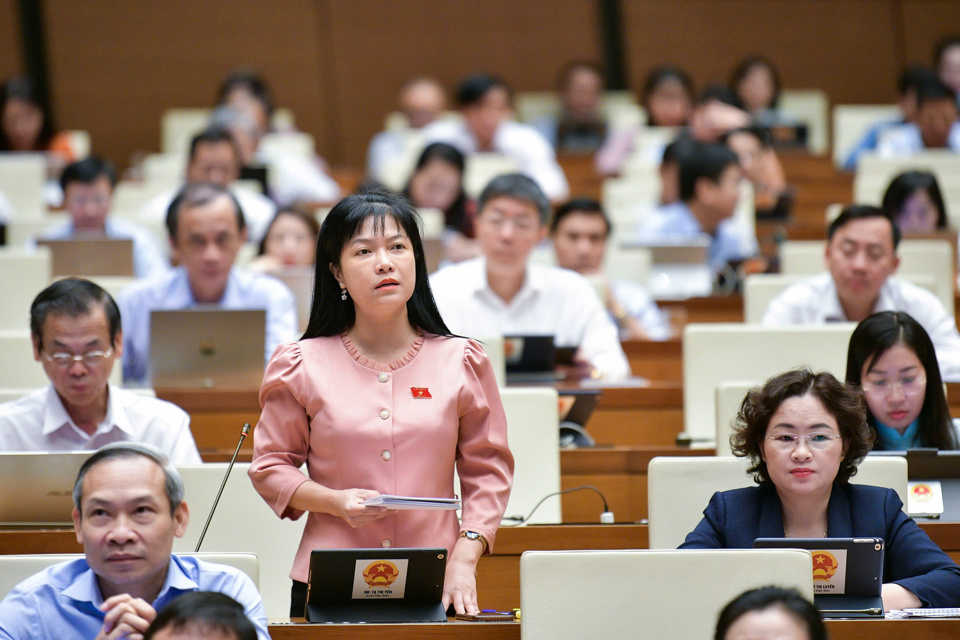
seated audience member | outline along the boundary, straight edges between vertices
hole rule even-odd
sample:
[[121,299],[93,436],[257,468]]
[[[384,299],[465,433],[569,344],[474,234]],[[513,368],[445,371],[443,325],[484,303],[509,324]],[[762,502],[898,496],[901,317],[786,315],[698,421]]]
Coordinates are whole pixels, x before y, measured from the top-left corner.
[[70,221],[45,231],[40,238],[47,240],[99,238],[132,240],[134,275],[140,279],[158,275],[169,268],[169,263],[150,231],[136,223],[110,214],[113,192],[116,182],[116,171],[110,163],[99,158],[92,156],[68,165],[61,174],[60,183],[64,195],[63,204],[71,217]]
[[903,450],[914,448],[960,449],[955,424],[951,419],[934,346],[924,328],[906,312],[885,311],[870,316],[859,324],[850,339],[847,359],[846,382],[862,387],[866,399],[868,424],[876,433],[875,450]]
[[546,236],[550,210],[546,196],[533,180],[521,174],[506,174],[493,179],[480,195],[476,225],[477,238],[483,256],[441,269],[431,277],[430,283],[442,317],[453,333],[480,338],[499,335],[553,335],[557,346],[578,346],[578,363],[591,368],[596,375],[608,378],[621,378],[629,375],[629,366],[619,342],[616,327],[607,315],[593,288],[585,278],[571,271],[532,264],[528,260],[533,250]]
[[264,78],[255,70],[248,68],[240,68],[232,71],[225,77],[218,89],[216,101],[217,105],[226,106],[239,110],[249,115],[253,120],[261,137],[274,131],[272,120],[274,113],[274,104],[271,92]]
[[227,309],[266,309],[265,360],[279,343],[296,339],[298,325],[293,297],[289,290],[274,278],[241,270],[234,267],[237,254],[247,235],[242,209],[229,191],[210,183],[186,184],[170,205],[166,220],[172,251],[179,266],[157,279],[137,284],[124,291],[118,302],[122,311],[124,335],[123,346],[124,381],[141,383],[149,381],[150,335],[150,312],[156,309],[183,309],[201,305],[214,305]]
[[695,145],[689,137],[681,136],[664,146],[662,158],[658,168],[661,186],[659,201],[659,205],[668,205],[680,201],[679,189],[680,155],[689,152]]
[[943,198],[935,175],[928,171],[909,171],[896,176],[890,183],[883,197],[882,206],[884,213],[893,218],[902,234],[924,234],[949,227]]
[[382,181],[384,168],[392,163],[404,160],[407,156],[411,131],[418,131],[440,118],[446,107],[446,96],[443,88],[436,79],[425,76],[418,76],[408,81],[401,89],[398,101],[400,110],[406,120],[407,129],[398,131],[386,130],[378,133],[371,139],[367,153],[367,174],[369,178]]
[[795,590],[769,586],[749,590],[739,595],[722,609],[718,618],[714,640],[827,640],[827,632],[818,609]]
[[757,250],[756,239],[740,229],[732,219],[740,194],[739,182],[742,176],[736,154],[723,145],[691,143],[690,149],[679,154],[679,201],[662,207],[638,227],[638,236],[646,240],[693,241],[706,233],[710,238],[709,263],[716,273],[722,271],[728,263],[741,261],[754,255]]
[[496,153],[516,160],[520,171],[534,179],[550,199],[557,200],[565,198],[568,193],[568,184],[562,169],[559,165],[553,148],[533,127],[512,121],[512,93],[505,81],[497,77],[486,75],[473,75],[463,80],[458,90],[458,106],[463,116],[462,120],[438,121],[424,128],[421,135],[426,143],[445,142],[456,147],[468,157],[477,153]]
[[463,184],[465,161],[463,154],[455,147],[445,143],[431,143],[421,153],[403,193],[416,208],[430,208],[440,210],[444,215],[444,223],[446,228],[468,237],[473,237],[473,218],[472,203],[465,194]]
[[882,157],[899,157],[912,155],[927,150],[946,149],[956,152],[960,151],[960,123],[957,118],[960,113],[955,92],[939,79],[929,79],[919,85],[917,91],[917,118],[915,123],[908,123],[884,132],[878,141],[876,153]]
[[20,76],[9,79],[0,86],[0,152],[45,152],[51,165],[57,169],[74,160],[75,156],[68,137],[65,133],[56,133],[50,114],[46,113],[35,84],[29,77]]
[[617,324],[621,339],[641,339],[664,340],[670,337],[670,326],[668,320],[644,288],[636,282],[615,278],[607,279],[603,272],[603,264],[612,225],[597,201],[585,198],[569,200],[557,210],[551,223],[551,233],[558,266],[575,271],[585,276],[600,279],[601,297],[611,318]]
[[182,594],[173,600],[159,612],[144,633],[142,640],[257,640],[257,629],[247,616],[242,605],[228,595],[212,591],[196,591]]
[[320,226],[316,218],[312,215],[298,209],[288,208],[278,211],[268,227],[259,247],[258,256],[250,268],[263,271],[274,271],[289,267],[311,267],[315,265],[316,257],[316,244]]
[[749,113],[754,124],[768,126],[791,120],[779,110],[779,100],[782,87],[778,71],[772,61],[762,56],[752,56],[741,61],[736,67],[731,75],[730,88],[735,94],[741,107]]
[[[274,217],[276,206],[271,200],[262,194],[243,186],[235,186],[234,182],[240,178],[242,164],[238,146],[228,129],[221,127],[211,127],[195,135],[191,140],[186,172],[186,183],[212,183],[229,190],[237,200],[243,210],[251,241],[256,242],[263,238],[267,226]],[[140,213],[140,218],[154,222],[164,220],[168,207],[180,189],[171,189],[156,196],[145,204]]]
[[232,567],[206,562],[195,557],[171,555],[173,540],[184,535],[190,518],[180,475],[162,452],[146,444],[114,443],[95,451],[83,464],[75,481],[73,520],[77,541],[83,545],[85,557],[52,565],[17,585],[0,603],[0,637],[16,640],[141,637],[162,608],[185,592],[218,591],[236,600],[256,627],[259,639],[268,640],[267,619],[257,587],[246,574]]
[[863,154],[875,151],[880,138],[886,131],[910,123],[916,122],[918,108],[917,103],[918,86],[936,77],[927,67],[913,66],[907,68],[900,76],[897,88],[897,97],[896,106],[900,109],[901,116],[894,120],[881,121],[871,126],[863,135],[847,155],[843,166],[845,170],[852,171],[856,170],[859,159]]
[[91,450],[115,441],[145,442],[157,447],[178,464],[199,464],[201,460],[190,429],[190,418],[182,409],[166,401],[134,394],[108,383],[115,362],[123,353],[120,314],[117,305],[106,291],[88,280],[69,278],[55,282],[37,295],[31,306],[30,319],[34,356],[43,367],[51,385],[0,406],[0,451],[58,451]]
[[937,44],[934,53],[934,63],[940,80],[953,90],[960,100],[960,34],[954,34],[946,37]]
[[739,411],[730,444],[735,455],[750,458],[756,486],[715,493],[704,511],[704,518],[686,538],[680,549],[751,548],[756,538],[879,537],[885,541],[882,594],[884,610],[918,607],[951,607],[960,602],[960,569],[902,510],[903,505],[894,489],[849,483],[860,462],[872,447],[874,435],[867,425],[862,396],[858,388],[842,383],[829,373],[798,369],[775,376],[747,393]]
[[[687,74],[681,70],[667,65],[653,70],[645,79],[642,97],[642,103],[647,113],[647,127],[679,127],[687,125],[692,114],[693,96],[693,86]],[[595,157],[594,167],[598,173],[605,176],[619,174],[626,160],[635,150],[640,133],[639,129],[627,127],[620,130],[612,131]],[[651,161],[660,159],[661,150],[658,145],[651,145],[649,156]]]
[[751,115],[744,110],[735,94],[728,88],[722,85],[712,85],[703,90],[690,118],[689,134],[694,140],[705,143],[718,142],[722,136],[730,131],[747,127],[751,124]]
[[644,80],[642,95],[642,103],[647,113],[647,127],[679,127],[687,125],[692,114],[694,99],[694,91],[693,84],[688,74],[681,69],[671,66],[662,66],[653,70]]
[[901,311],[909,314],[918,320],[930,336],[936,348],[937,357],[944,380],[960,381],[960,337],[953,317],[946,312],[938,298],[928,290],[894,277],[899,264],[896,248],[900,240],[900,231],[889,217],[874,206],[854,205],[844,209],[828,228],[825,261],[828,272],[813,276],[784,290],[771,301],[762,321],[767,326],[819,324],[830,322],[859,322],[878,311]]
[[557,88],[561,104],[561,111],[555,115],[546,115],[531,123],[557,151],[579,153],[594,152],[602,145],[607,133],[607,125],[600,108],[605,84],[604,74],[597,64],[585,61],[575,61],[564,66],[558,77]]
[[761,217],[785,217],[789,215],[792,196],[786,182],[786,176],[779,160],[771,145],[769,132],[762,127],[752,126],[746,128],[736,129],[725,134],[722,139],[727,146],[736,153],[744,175],[753,187],[756,216]]
[[238,146],[242,167],[266,166],[269,196],[280,208],[297,204],[310,205],[334,202],[340,197],[340,186],[327,174],[325,164],[317,157],[310,158],[285,150],[282,145],[261,145],[263,134],[257,123],[257,116],[247,109],[223,105],[214,110],[209,123],[210,127],[228,129]]

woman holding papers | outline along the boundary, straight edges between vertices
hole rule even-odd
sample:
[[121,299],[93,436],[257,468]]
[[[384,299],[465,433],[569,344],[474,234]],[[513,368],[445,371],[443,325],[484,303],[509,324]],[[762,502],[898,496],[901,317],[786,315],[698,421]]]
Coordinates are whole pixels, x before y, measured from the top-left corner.
[[[475,574],[478,558],[490,549],[509,497],[514,462],[507,445],[506,422],[492,366],[478,343],[451,335],[440,316],[430,290],[416,213],[405,199],[392,195],[370,193],[344,198],[326,217],[319,236],[313,305],[307,330],[301,341],[280,345],[267,366],[260,394],[262,416],[255,432],[254,459],[249,471],[254,486],[280,517],[295,519],[308,512],[308,520],[293,568],[292,615],[303,615],[310,551],[319,548],[406,547],[444,546],[449,552],[443,594],[444,606],[452,604],[458,613],[478,613]],[[452,510],[395,510],[363,504],[381,494],[453,499],[454,467],[460,478],[463,504],[461,521]],[[299,470],[306,462],[309,478]]]
[[851,337],[848,350],[846,382],[862,387],[867,405],[867,422],[876,433],[875,450],[904,450],[912,448],[933,448],[951,450],[959,448],[955,425],[951,419],[934,346],[928,334],[914,318],[903,312],[886,311],[869,316],[858,325]]
[[878,537],[886,541],[882,595],[884,610],[914,607],[955,607],[960,605],[960,568],[929,539],[916,523],[902,512],[902,503],[893,489],[850,484],[849,480],[872,445],[873,434],[867,425],[862,395],[855,387],[841,383],[829,373],[798,369],[774,377],[747,393],[739,411],[730,444],[736,456],[748,456],[753,464],[749,469],[760,486],[715,493],[704,513],[704,517],[680,548],[751,548],[756,538]]

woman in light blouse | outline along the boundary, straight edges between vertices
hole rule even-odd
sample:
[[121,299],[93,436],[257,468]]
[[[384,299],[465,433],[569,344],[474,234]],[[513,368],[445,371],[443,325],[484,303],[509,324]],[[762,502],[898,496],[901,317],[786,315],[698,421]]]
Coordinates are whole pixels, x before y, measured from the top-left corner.
[[[492,367],[479,343],[452,335],[443,322],[430,291],[416,214],[407,200],[394,195],[369,193],[345,197],[326,217],[319,236],[314,296],[308,328],[301,341],[280,345],[267,366],[260,394],[262,416],[254,434],[254,460],[248,472],[256,489],[280,517],[298,518],[308,512],[308,521],[294,562],[291,616],[303,616],[310,551],[317,548],[406,547],[442,546],[449,550],[442,602],[460,613],[478,613],[475,572],[479,556],[490,551],[509,496],[514,462],[507,445],[505,417]],[[363,505],[365,500],[381,494],[452,498],[455,467],[460,480],[463,504],[460,522],[453,511],[396,511]],[[309,478],[299,470],[306,462]]]

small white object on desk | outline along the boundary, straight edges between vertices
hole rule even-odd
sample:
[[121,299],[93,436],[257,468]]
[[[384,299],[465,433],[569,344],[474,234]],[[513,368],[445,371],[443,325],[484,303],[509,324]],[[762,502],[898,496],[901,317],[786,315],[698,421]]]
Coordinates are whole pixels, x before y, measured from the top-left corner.
[[960,617],[960,608],[909,608],[901,610],[893,610],[885,615],[889,618],[949,618]]

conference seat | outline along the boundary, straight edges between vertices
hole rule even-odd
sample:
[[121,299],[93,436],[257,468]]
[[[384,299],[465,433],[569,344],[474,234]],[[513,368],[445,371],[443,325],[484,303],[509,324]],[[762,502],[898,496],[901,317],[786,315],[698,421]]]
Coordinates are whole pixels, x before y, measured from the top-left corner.
[[[548,387],[508,387],[500,390],[508,427],[508,442],[515,461],[513,486],[504,516],[527,516],[542,498],[561,489],[559,440],[558,397],[556,389]],[[538,508],[528,523],[533,524],[557,524],[562,522],[560,497],[546,499]]]
[[520,636],[525,640],[555,640],[565,638],[711,638],[719,612],[725,604],[747,589],[770,585],[796,588],[807,600],[812,600],[811,559],[810,551],[797,549],[697,550],[526,551],[520,558],[520,604],[522,611]]
[[[28,555],[0,555],[0,600],[22,581],[54,564],[82,558],[84,554],[32,554]],[[203,552],[199,553],[176,553],[180,556],[192,556],[208,562],[227,565],[238,569],[250,577],[259,588],[259,581],[260,563],[258,557],[251,553],[230,553]]]
[[[864,154],[859,160],[854,182],[854,202],[879,204],[889,184],[895,176],[906,171],[925,170],[933,173],[942,189],[951,189],[960,182],[960,157],[957,153],[945,150],[931,150],[907,156],[890,158],[880,157],[874,154]],[[956,219],[952,216],[960,215],[960,211],[956,210],[956,203],[951,203],[954,207],[948,206],[948,211],[951,215],[951,221]]]
[[37,294],[51,283],[52,255],[49,247],[37,247],[33,250],[20,248],[19,246],[0,247],[0,282],[4,283],[3,301],[0,305],[0,329],[22,330],[29,328],[30,306]]
[[895,121],[902,117],[900,110],[896,105],[843,104],[834,106],[832,110],[832,156],[836,167],[842,168],[853,147],[859,142],[871,127],[879,123]]
[[47,168],[46,159],[42,153],[0,153],[0,190],[8,200],[12,208],[11,220],[34,220],[43,218],[46,210],[43,194],[43,190],[46,182]]
[[[675,549],[697,525],[714,492],[752,486],[756,484],[748,473],[749,459],[730,456],[711,457],[658,457],[651,460],[648,470],[649,545],[651,549]],[[851,478],[850,483],[879,486],[894,489],[905,505],[907,497],[907,461],[901,457],[867,457],[860,463],[857,474]]]
[[468,197],[477,198],[489,182],[494,178],[500,175],[520,171],[520,164],[515,158],[495,153],[476,153],[467,156],[463,180],[464,190]]
[[826,370],[843,379],[849,338],[855,327],[853,323],[775,327],[736,323],[711,323],[707,324],[687,324],[683,336],[683,386],[685,431],[693,440],[694,446],[714,446],[716,435],[716,388],[722,382],[734,380],[762,380],[805,364],[815,370]]
[[[279,518],[254,489],[247,475],[248,463],[239,463],[234,466],[201,547],[204,552],[256,554],[260,561],[259,582],[267,617],[289,617],[291,579],[289,575],[306,521],[306,515],[296,521]],[[185,536],[174,540],[173,551],[179,553],[193,552],[228,465],[224,463],[209,464],[177,466],[185,486],[185,500],[191,511],[191,518]]]
[[729,439],[733,428],[732,423],[736,417],[745,396],[748,391],[764,381],[725,381],[717,385],[716,390],[716,456],[728,456],[732,455]]
[[807,136],[806,147],[812,154],[826,154],[829,149],[829,99],[825,91],[818,89],[784,89],[780,94],[778,102],[778,109],[799,122],[807,125]]

